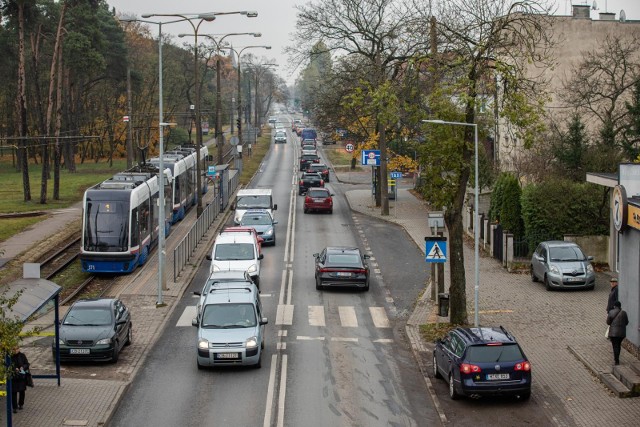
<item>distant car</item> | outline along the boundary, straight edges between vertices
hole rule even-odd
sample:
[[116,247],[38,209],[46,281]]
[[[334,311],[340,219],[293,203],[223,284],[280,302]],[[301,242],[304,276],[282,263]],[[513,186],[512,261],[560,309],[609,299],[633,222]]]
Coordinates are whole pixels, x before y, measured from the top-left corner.
[[317,144],[316,140],[310,139],[305,139],[301,140],[301,146],[312,145],[315,150],[317,148]]
[[337,287],[354,287],[368,291],[369,289],[369,267],[367,262],[369,255],[363,255],[359,249],[355,247],[327,247],[319,253],[313,254],[315,261],[315,274],[316,290],[322,289],[326,286]]
[[464,396],[507,395],[517,395],[523,400],[530,398],[532,377],[531,372],[531,365],[517,341],[505,328],[491,328],[487,327],[477,328],[458,327],[452,330],[441,340],[437,340],[433,353],[433,369],[435,378],[444,378],[449,384],[449,397],[454,400]]
[[313,163],[308,166],[307,172],[316,172],[321,174],[325,182],[329,182],[330,180],[330,174],[329,169],[327,165],[322,163]]
[[531,259],[530,273],[533,283],[542,280],[548,290],[559,289],[574,289],[578,288],[589,289],[594,289],[595,285],[595,273],[590,261],[593,260],[593,256],[586,256],[578,245],[572,242],[560,241],[547,241],[539,244]]
[[241,226],[254,228],[265,245],[270,244],[275,246],[276,242],[275,224],[277,223],[266,210],[248,210],[243,216],[241,222]]
[[277,118],[274,116],[270,116],[268,120],[269,124],[271,125],[275,125],[277,121]]
[[[118,362],[119,354],[123,347],[132,343],[132,322],[130,312],[120,299],[113,298],[78,300],[72,305],[60,324],[59,339],[60,361],[107,361]],[[52,345],[52,353],[55,361],[55,341]]]
[[300,135],[303,140],[306,139],[311,139],[316,140],[317,138],[317,133],[315,129],[313,128],[304,128],[301,133]]
[[304,202],[303,212],[306,213],[313,211],[318,211],[327,212],[332,215],[333,211],[333,201],[332,197],[333,195],[328,189],[324,188],[310,188],[307,192]]
[[300,158],[299,171],[303,171],[307,170],[309,165],[315,163],[320,163],[320,159],[318,155],[316,154],[302,154]]
[[276,131],[274,139],[275,144],[276,143],[286,143],[287,141],[286,132],[282,131]]
[[324,187],[324,181],[319,173],[314,173],[304,172],[301,176],[299,182],[299,190],[298,194],[301,195],[305,194],[310,188],[317,187]]

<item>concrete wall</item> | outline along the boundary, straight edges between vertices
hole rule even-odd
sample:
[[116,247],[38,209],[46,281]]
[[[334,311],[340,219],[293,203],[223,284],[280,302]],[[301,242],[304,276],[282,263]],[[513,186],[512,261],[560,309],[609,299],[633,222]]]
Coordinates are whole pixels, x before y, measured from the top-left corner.
[[593,256],[593,262],[601,264],[609,264],[609,235],[589,236],[565,235],[563,240],[573,242],[579,245],[587,256]]
[[619,291],[619,298],[623,309],[627,312],[629,319],[629,324],[626,329],[627,339],[636,347],[640,346],[640,331],[639,333],[640,320],[640,231],[632,229],[626,229],[620,236],[620,256]]

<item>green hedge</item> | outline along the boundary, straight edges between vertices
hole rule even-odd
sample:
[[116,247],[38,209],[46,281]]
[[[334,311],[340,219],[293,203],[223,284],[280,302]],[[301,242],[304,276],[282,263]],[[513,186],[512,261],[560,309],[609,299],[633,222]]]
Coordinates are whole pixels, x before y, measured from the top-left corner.
[[522,236],[524,227],[521,212],[521,189],[518,181],[516,177],[509,173],[501,173],[497,180],[491,196],[491,205],[489,213],[491,221],[499,221],[502,225],[503,229],[508,230],[516,236]]

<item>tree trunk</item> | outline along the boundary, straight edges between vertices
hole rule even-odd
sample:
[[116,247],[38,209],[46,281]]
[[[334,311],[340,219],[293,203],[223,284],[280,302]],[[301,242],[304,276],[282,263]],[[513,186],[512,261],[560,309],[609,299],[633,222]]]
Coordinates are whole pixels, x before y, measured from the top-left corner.
[[[62,125],[62,100],[63,78],[62,73],[63,69],[62,64],[62,43],[60,43],[58,47],[57,81],[56,98],[56,115],[55,138],[56,136],[55,144],[54,167],[54,200],[60,200],[60,143],[59,139]],[[67,142],[68,145],[71,142]]]
[[18,2],[18,27],[19,49],[18,74],[18,83],[16,104],[18,116],[18,133],[20,138],[20,145],[22,149],[20,155],[23,183],[24,202],[31,201],[30,185],[28,163],[28,149],[27,134],[28,130],[27,123],[26,90],[25,55],[24,30],[25,23],[24,12],[24,1]]
[[466,324],[468,319],[466,296],[466,276],[464,264],[463,249],[464,249],[462,216],[460,210],[455,207],[444,212],[449,234],[449,255],[448,255],[450,266],[450,323],[459,325]]

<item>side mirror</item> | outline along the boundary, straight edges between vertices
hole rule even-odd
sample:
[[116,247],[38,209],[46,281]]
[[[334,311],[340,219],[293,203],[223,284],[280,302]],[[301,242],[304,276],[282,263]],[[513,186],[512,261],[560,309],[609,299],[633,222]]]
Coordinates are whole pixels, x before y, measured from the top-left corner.
[[262,260],[264,258],[264,254],[260,254],[258,257],[258,260]]
[[370,259],[370,255],[366,254],[363,255],[364,259]]
[[268,324],[268,319],[265,317],[263,317],[260,321],[260,325],[264,325]]
[[330,193],[330,196],[335,196],[335,194],[334,193]]
[[212,261],[212,256],[209,254],[207,254],[206,257],[207,260]]
[[192,326],[197,327],[199,326],[198,318],[197,317],[192,319]]
[[319,257],[319,253],[314,253],[313,256],[314,258],[318,258]]
[[277,204],[274,204],[272,210],[277,210]]
[[593,261],[594,257],[592,256],[588,256],[587,259],[589,261]]
[[274,225],[278,224],[278,221],[273,221],[272,224]]
[[199,291],[194,291],[193,293],[194,295],[201,296],[201,292]]

